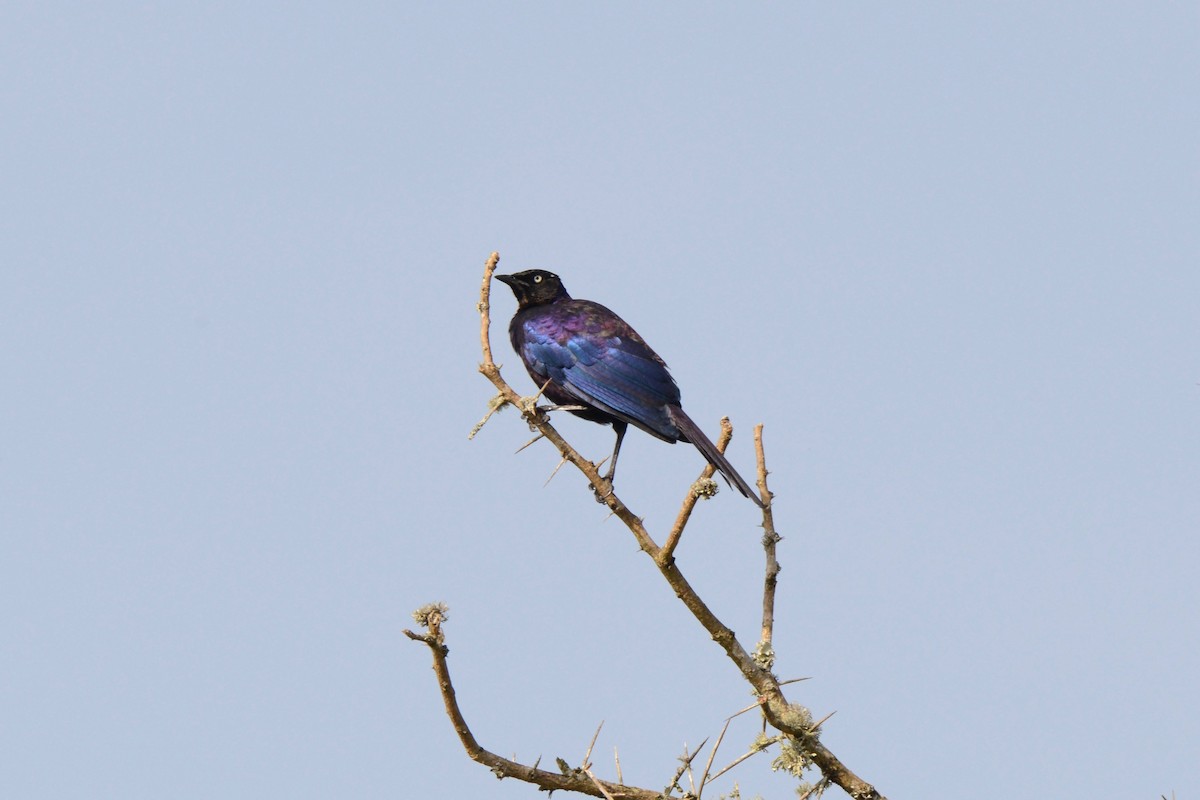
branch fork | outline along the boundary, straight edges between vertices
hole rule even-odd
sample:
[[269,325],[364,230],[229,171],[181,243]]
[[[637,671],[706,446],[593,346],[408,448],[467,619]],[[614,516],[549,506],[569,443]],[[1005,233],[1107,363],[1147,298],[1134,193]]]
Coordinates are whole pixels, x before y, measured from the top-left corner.
[[[625,505],[598,472],[598,466],[580,455],[556,430],[534,398],[523,398],[504,381],[493,359],[490,338],[490,286],[500,255],[492,252],[485,265],[477,308],[481,316],[480,340],[483,359],[478,370],[497,388],[486,417],[470,432],[473,437],[496,411],[509,403],[520,410],[528,425],[557,448],[564,460],[574,465],[587,479],[597,497],[627,527],[675,593],[715,642],[719,645],[753,689],[758,701],[730,717],[713,747],[698,785],[688,792],[698,799],[706,784],[775,742],[783,748],[775,764],[795,774],[814,766],[822,777],[808,789],[806,797],[835,783],[856,800],[885,800],[879,792],[847,767],[819,741],[820,726],[828,717],[815,724],[807,709],[787,702],[780,680],[772,673],[775,657],[773,642],[775,596],[780,569],[775,548],[782,539],[775,530],[762,436],[763,425],[754,427],[758,490],[768,503],[762,511],[764,570],[761,636],[751,655],[729,628],[717,618],[682,574],[674,557],[685,527],[704,489],[688,492],[663,545],[658,545],[643,525],[642,520]],[[448,652],[441,626],[447,615],[444,606],[426,606],[417,620],[429,633],[404,632],[408,637],[429,646],[446,711],[470,758],[491,768],[500,777],[515,777],[549,791],[563,789],[610,800],[660,800],[677,788],[685,771],[692,782],[691,764],[704,745],[684,757],[680,770],[664,792],[604,781],[593,775],[590,757],[596,736],[588,748],[581,767],[554,773],[503,758],[482,748],[472,735],[457,704],[446,661]],[[755,708],[761,708],[765,721],[779,733],[758,743],[724,769],[711,773],[713,760],[732,718]],[[733,434],[728,418],[722,419],[717,448],[723,453]],[[715,469],[707,464],[694,487],[712,480]]]

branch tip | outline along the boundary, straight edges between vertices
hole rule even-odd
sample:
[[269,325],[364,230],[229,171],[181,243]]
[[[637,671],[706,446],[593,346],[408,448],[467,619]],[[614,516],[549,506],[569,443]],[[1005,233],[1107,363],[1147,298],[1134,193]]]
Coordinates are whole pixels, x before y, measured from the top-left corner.
[[411,616],[415,622],[423,628],[430,629],[440,626],[441,622],[448,620],[448,606],[442,602],[433,602],[425,605],[412,612]]

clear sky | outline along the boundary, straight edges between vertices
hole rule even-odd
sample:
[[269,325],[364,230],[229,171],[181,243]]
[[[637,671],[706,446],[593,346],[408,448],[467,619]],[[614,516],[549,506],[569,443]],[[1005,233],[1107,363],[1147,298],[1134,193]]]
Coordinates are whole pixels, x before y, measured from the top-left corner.
[[[611,777],[614,746],[628,782],[663,787],[685,743],[694,747],[751,699],[730,665],[569,469],[543,487],[558,458],[545,442],[514,454],[530,433],[510,410],[467,441],[493,390],[478,374],[477,282],[489,251],[500,250],[503,270],[553,269],[573,293],[616,308],[671,365],[690,415],[712,432],[724,413],[738,426],[730,458],[752,473],[751,425],[764,422],[782,546],[776,641],[780,677],[812,677],[788,690],[826,723],[825,744],[889,797],[1185,798],[1200,792],[1200,150],[1200,19],[1194,3],[560,4],[8,3],[0,11],[0,376],[0,796],[12,798],[533,798],[540,794],[467,761],[442,711],[425,649],[401,637],[413,608],[435,599],[449,603],[451,662],[464,711],[484,746],[517,758],[579,761],[598,722],[597,773]],[[719,615],[753,645],[763,562],[754,507],[728,488],[698,510],[678,562]],[[630,432],[617,481],[622,497],[661,536],[702,461],[696,451]],[[746,797],[788,798],[791,786],[759,757],[731,773]],[[495,343],[510,383],[532,392],[503,335],[514,299],[497,285]],[[608,454],[611,430],[565,418],[559,428],[593,459]],[[739,754],[757,729],[751,714],[727,735],[718,764]]]

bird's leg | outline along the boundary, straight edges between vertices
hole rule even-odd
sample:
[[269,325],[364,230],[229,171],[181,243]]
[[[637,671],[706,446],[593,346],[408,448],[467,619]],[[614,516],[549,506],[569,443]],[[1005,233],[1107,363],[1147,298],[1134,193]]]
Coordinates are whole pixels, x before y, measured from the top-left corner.
[[612,423],[616,436],[616,440],[608,471],[604,477],[611,485],[614,479],[618,456],[627,427],[627,423],[623,421],[615,421]]
[[602,493],[599,487],[593,488],[596,501],[603,504],[613,492],[613,481],[618,455],[627,427],[627,423],[615,419],[612,423],[616,436],[616,440],[613,453],[611,457],[609,468],[603,478],[608,484],[608,491]]

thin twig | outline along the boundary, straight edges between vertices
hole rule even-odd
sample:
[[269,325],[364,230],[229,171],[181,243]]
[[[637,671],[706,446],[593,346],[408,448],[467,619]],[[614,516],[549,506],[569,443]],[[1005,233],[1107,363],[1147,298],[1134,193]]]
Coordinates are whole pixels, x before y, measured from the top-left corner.
[[756,659],[762,667],[768,670],[773,669],[775,656],[773,646],[774,609],[778,575],[781,569],[776,556],[776,547],[781,538],[775,530],[773,520],[772,497],[767,486],[767,472],[763,442],[763,424],[754,427],[754,440],[757,464],[758,486],[762,495],[768,502],[763,511],[763,523],[764,533],[762,539],[766,560],[763,591],[761,636],[756,652]]
[[481,283],[481,299],[477,305],[477,309],[481,315],[481,341],[483,353],[484,363],[489,364],[493,363],[489,334],[490,320],[490,287],[492,278],[500,259],[500,253],[492,252],[485,264],[485,268]]
[[476,435],[480,432],[494,414],[503,408],[508,402],[502,394],[493,397],[488,403],[489,409],[486,415],[478,422],[474,425],[468,435],[468,440],[473,440]]
[[469,757],[473,760],[488,767],[499,777],[513,777],[538,786],[545,791],[565,790],[613,800],[658,800],[662,793],[635,787],[617,786],[588,775],[586,779],[576,774],[565,774],[549,772],[501,757],[480,746],[467,724],[458,705],[447,662],[448,650],[442,628],[443,616],[439,613],[431,613],[423,620],[429,633],[423,634],[405,630],[405,635],[428,646],[433,659],[433,666],[447,715]]
[[[663,546],[660,558],[669,560],[673,557],[673,553],[678,545],[685,527],[695,507],[699,500],[699,496],[689,488],[675,522]],[[724,453],[731,440],[733,429],[728,417],[723,417],[720,422],[721,431],[716,444],[717,452]],[[702,470],[696,483],[703,480],[712,480],[716,470],[712,464],[707,464]]]

